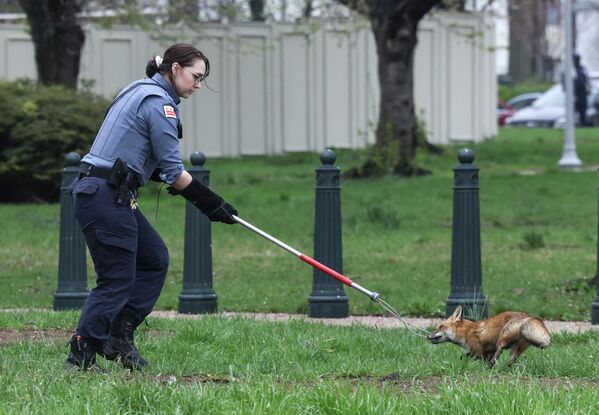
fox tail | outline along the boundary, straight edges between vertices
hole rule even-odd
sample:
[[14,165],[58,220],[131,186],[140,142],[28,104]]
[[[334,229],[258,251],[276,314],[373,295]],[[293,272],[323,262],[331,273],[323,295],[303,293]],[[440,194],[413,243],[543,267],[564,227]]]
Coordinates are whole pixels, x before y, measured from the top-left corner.
[[532,344],[537,347],[542,348],[546,348],[550,346],[551,342],[549,332],[544,324],[540,319],[532,318],[523,325],[521,332],[523,337]]

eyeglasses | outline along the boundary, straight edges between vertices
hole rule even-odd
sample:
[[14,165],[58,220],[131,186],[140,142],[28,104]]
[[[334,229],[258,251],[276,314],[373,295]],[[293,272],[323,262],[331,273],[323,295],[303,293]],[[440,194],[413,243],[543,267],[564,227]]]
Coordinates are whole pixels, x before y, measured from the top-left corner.
[[185,69],[192,74],[194,78],[194,82],[196,85],[201,83],[206,77],[204,74],[197,74],[192,71],[186,67],[182,66],[180,66],[184,69]]

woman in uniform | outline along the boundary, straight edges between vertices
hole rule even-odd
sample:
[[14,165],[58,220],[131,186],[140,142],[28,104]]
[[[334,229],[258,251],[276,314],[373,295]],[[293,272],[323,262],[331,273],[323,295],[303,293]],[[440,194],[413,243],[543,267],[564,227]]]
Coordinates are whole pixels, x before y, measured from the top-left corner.
[[111,360],[119,360],[126,368],[143,368],[149,364],[139,353],[134,343],[134,331],[151,311],[161,292],[168,269],[169,257],[165,244],[137,207],[137,190],[151,178],[169,184],[169,193],[182,195],[212,220],[233,225],[237,211],[214,192],[193,178],[185,169],[181,159],[179,140],[183,137],[178,106],[182,98],[188,98],[201,87],[202,82],[209,75],[210,67],[208,58],[191,44],[179,43],[168,47],[163,57],[157,56],[149,61],[146,68],[147,78],[135,81],[123,89],[111,105],[89,152],[82,159],[79,180],[73,187],[75,215],[83,231],[97,274],[96,287],[92,289],[83,307],[75,334],[71,339],[67,367],[85,369],[94,368],[97,354]]

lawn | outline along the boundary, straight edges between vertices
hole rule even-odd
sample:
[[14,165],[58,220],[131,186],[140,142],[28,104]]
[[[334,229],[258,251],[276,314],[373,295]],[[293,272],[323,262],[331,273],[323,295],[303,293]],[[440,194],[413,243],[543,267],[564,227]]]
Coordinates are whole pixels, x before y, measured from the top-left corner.
[[[137,344],[151,365],[145,372],[125,372],[114,363],[99,359],[103,373],[70,372],[64,369],[68,340],[76,323],[78,312],[49,312],[57,277],[59,205],[3,205],[0,211],[0,256],[0,308],[9,308],[0,313],[0,413],[80,414],[85,413],[145,414],[438,414],[586,414],[599,412],[596,389],[599,385],[599,333],[552,335],[552,347],[542,350],[530,347],[513,367],[506,367],[507,352],[493,369],[464,357],[464,352],[452,344],[433,345],[403,329],[331,326],[303,321],[276,323],[215,315],[194,319],[151,318],[138,331]],[[599,129],[578,130],[578,153],[586,166],[578,173],[560,171],[556,165],[562,151],[561,131],[504,129],[496,139],[472,146],[480,172],[481,232],[484,294],[488,296],[491,315],[511,308],[554,319],[588,319],[595,290],[590,281],[597,269],[597,170],[599,154]],[[417,163],[434,171],[432,175],[413,179],[388,178],[342,181],[344,272],[360,284],[379,292],[403,314],[437,316],[443,314],[450,278],[453,167],[460,145],[446,147],[443,155],[419,154]],[[320,163],[316,154],[302,153],[271,157],[208,160],[213,187],[239,209],[239,215],[309,255],[313,253],[314,169]],[[213,225],[214,283],[221,311],[306,312],[312,277],[311,268],[241,226]],[[156,213],[158,186],[143,189],[140,206],[168,243],[172,265],[157,309],[175,309],[182,285],[184,201],[162,192]],[[371,314],[383,312],[359,293],[349,292],[351,314]],[[366,153],[339,149],[337,164],[345,170],[358,165]],[[89,261],[90,286],[93,282],[93,269]]]
[[[476,154],[475,164],[480,167],[480,196],[483,286],[491,315],[509,309],[528,311],[543,318],[562,319],[588,319],[595,290],[590,280],[596,274],[597,232],[597,173],[595,164],[599,164],[599,129],[582,129],[577,131],[578,154],[585,164],[582,172],[560,171],[557,165],[563,147],[563,132],[551,130],[502,129],[498,138],[471,146]],[[401,314],[437,316],[444,314],[450,279],[452,199],[452,171],[460,145],[445,147],[444,155],[418,154],[418,164],[434,171],[430,176],[406,179],[391,176],[364,180],[343,180],[342,199],[344,273],[363,286],[381,293]],[[269,157],[250,157],[208,160],[213,188],[239,209],[240,216],[309,255],[313,254],[314,170],[320,163],[317,154],[298,153]],[[218,296],[219,310],[306,313],[313,272],[310,267],[242,227],[214,224],[213,231],[214,286]],[[29,307],[50,308],[57,277],[59,218],[59,205],[3,205],[0,211],[0,254],[4,261],[0,273],[0,308]],[[165,288],[156,306],[160,309],[176,309],[182,285],[184,201],[161,192],[157,213],[158,185],[142,189],[140,207],[166,241],[171,255],[171,264]],[[360,294],[348,291],[351,314],[374,314],[382,311]],[[344,170],[358,165],[365,155],[363,151],[337,150],[337,164]],[[93,268],[88,260],[89,285],[93,284]]]
[[489,414],[587,414],[599,411],[596,389],[599,383],[598,333],[553,336],[553,346],[544,350],[530,348],[513,367],[506,367],[507,352],[493,369],[488,369],[482,362],[466,359],[458,347],[447,344],[434,346],[402,329],[378,329],[359,326],[335,327],[301,321],[273,323],[237,318],[210,316],[198,320],[149,318],[149,327],[141,326],[137,345],[152,364],[144,373],[124,371],[114,363],[99,359],[103,374],[65,371],[66,337],[76,322],[76,312],[0,312],[0,340],[6,328],[38,330],[36,340],[27,339],[0,345],[0,413],[80,414],[85,413],[143,414],[151,413],[270,414],[424,414],[432,413]]

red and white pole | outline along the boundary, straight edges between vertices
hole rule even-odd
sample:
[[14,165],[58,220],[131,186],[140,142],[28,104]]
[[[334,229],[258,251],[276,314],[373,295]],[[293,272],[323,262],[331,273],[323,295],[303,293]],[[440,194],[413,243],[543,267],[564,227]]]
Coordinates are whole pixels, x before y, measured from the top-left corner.
[[330,268],[293,248],[272,236],[246,221],[234,215],[232,217],[240,224],[287,251],[317,269],[318,269],[331,277],[356,290],[368,296],[371,300],[376,302],[379,298],[379,294],[373,291],[367,289],[354,282],[350,279]]

